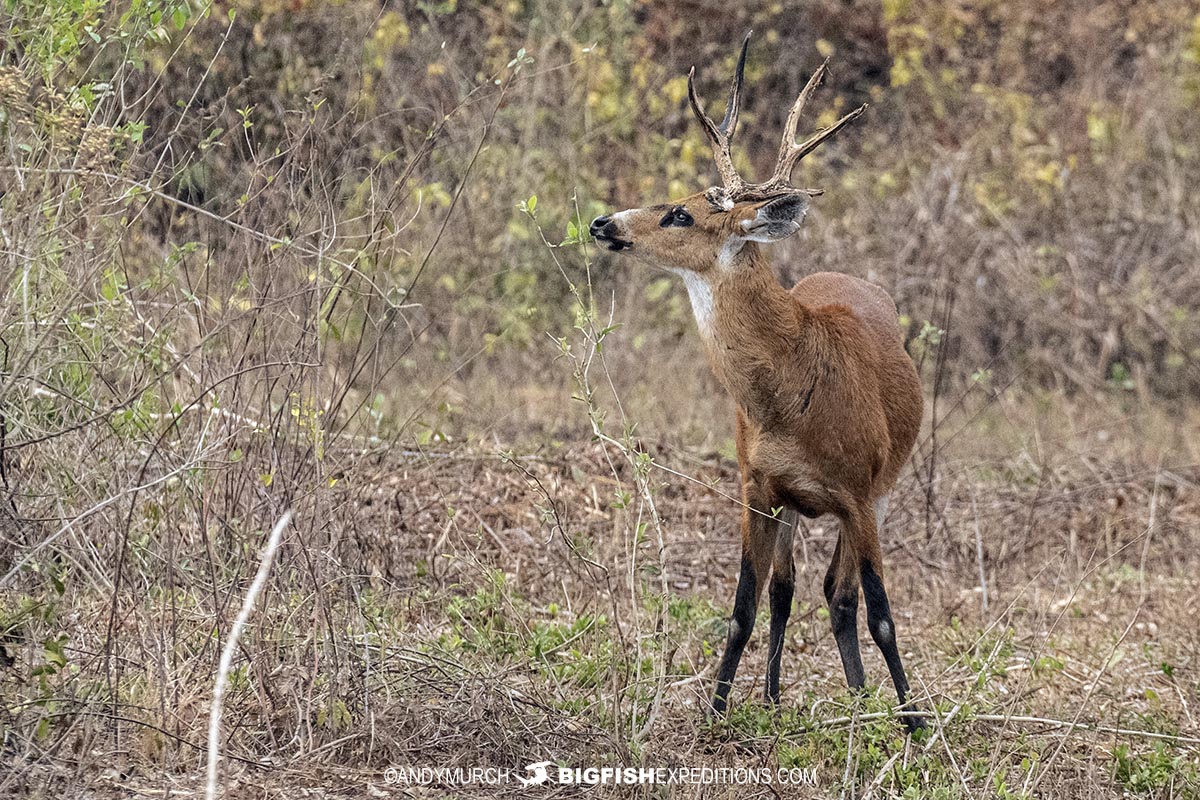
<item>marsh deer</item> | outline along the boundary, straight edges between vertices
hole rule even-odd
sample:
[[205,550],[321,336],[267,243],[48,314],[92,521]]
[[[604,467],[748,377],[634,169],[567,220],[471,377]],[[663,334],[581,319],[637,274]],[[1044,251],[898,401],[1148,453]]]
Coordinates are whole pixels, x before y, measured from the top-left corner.
[[[840,519],[840,533],[823,583],[833,630],[848,684],[857,690],[865,685],[856,621],[860,590],[865,594],[868,630],[884,656],[902,708],[909,692],[884,583],[878,531],[886,512],[888,495],[914,445],[922,417],[922,389],[917,372],[903,345],[895,304],[881,288],[855,277],[827,272],[811,274],[788,291],[779,284],[760,246],[795,235],[817,191],[791,186],[793,166],[863,112],[864,105],[801,143],[795,141],[797,122],[826,69],[823,64],[805,85],[788,116],[773,176],[763,183],[746,183],[734,168],[730,147],[737,126],[749,34],[743,44],[722,122],[718,126],[705,113],[694,87],[694,66],[688,80],[689,102],[709,141],[723,185],[665,204],[627,210],[596,218],[589,228],[594,239],[613,251],[625,252],[683,276],[712,371],[737,402],[737,450],[743,493],[741,568],[725,650],[719,666],[711,710],[723,712],[737,667],[754,625],[758,601],[770,574],[770,626],[765,698],[777,704],[784,633],[794,594],[793,524],[781,524],[777,508],[812,518],[829,512]],[[919,714],[904,716],[910,730],[924,726]]]

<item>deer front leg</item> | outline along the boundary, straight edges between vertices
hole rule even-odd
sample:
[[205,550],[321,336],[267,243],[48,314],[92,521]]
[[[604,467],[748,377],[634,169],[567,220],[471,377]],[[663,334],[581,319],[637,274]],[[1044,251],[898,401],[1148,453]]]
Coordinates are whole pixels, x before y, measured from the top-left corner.
[[778,524],[769,592],[770,606],[770,629],[765,699],[769,704],[778,704],[780,692],[779,686],[782,654],[784,647],[786,627],[790,615],[794,591],[794,558],[792,546],[795,523],[795,512]]
[[744,495],[746,506],[743,510],[741,569],[725,649],[718,670],[716,687],[712,703],[712,712],[718,714],[726,710],[730,691],[742,654],[753,630],[759,598],[767,579],[776,542],[777,519],[772,516],[769,495],[750,478],[744,481]]

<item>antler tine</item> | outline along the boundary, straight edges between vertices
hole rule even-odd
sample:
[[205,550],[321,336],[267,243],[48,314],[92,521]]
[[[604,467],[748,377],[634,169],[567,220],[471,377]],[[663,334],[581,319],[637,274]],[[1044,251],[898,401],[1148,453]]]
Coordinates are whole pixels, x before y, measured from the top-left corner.
[[726,190],[732,192],[740,185],[740,180],[733,166],[728,139],[705,113],[694,86],[695,66],[689,71],[688,82],[688,91],[690,104],[695,115],[700,122],[709,141],[717,168]]
[[748,47],[752,31],[748,31],[744,38],[734,78],[730,88],[725,115],[719,128],[731,141],[736,130],[740,109],[741,95],[744,79],[744,69],[748,51]]
[[828,128],[816,133],[796,148],[797,154],[796,161],[801,160],[818,147],[826,140],[832,137],[844,127],[866,111],[868,105],[864,104],[845,115]]
[[719,143],[721,136],[716,126],[706,114],[695,90],[694,81],[696,69],[693,65],[688,73],[688,96],[691,107],[695,115],[702,125],[708,138],[714,146]]
[[775,172],[768,184],[789,185],[791,173],[797,163],[865,111],[868,106],[865,104],[845,115],[831,126],[813,135],[802,143],[796,143],[795,138],[799,119],[810,97],[825,75],[829,61],[828,57],[813,74],[799,95],[788,115],[777,161]]
[[812,75],[798,96],[787,117],[774,175],[774,179],[788,181],[798,157],[798,147],[796,141],[796,133],[799,120],[810,97],[823,78],[829,62],[828,57]]
[[724,118],[718,127],[706,113],[696,91],[694,82],[696,70],[693,65],[688,76],[688,95],[692,110],[704,129],[713,151],[715,162],[725,188],[730,195],[739,191],[745,185],[733,165],[731,150],[731,142],[737,126],[749,39],[751,34],[747,33],[743,43],[734,79],[731,85]]

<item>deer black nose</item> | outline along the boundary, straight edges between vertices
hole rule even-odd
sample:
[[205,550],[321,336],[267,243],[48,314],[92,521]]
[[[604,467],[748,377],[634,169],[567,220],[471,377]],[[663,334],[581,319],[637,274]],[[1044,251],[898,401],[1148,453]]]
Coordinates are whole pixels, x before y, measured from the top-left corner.
[[593,236],[602,236],[606,227],[611,224],[611,217],[607,215],[602,215],[595,218],[590,225],[590,231]]

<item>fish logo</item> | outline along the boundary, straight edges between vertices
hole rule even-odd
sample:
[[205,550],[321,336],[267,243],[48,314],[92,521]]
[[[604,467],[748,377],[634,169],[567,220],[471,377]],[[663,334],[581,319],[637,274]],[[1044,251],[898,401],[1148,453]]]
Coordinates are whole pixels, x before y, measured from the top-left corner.
[[555,763],[548,760],[527,765],[526,771],[533,774],[529,778],[517,776],[522,787],[528,787],[542,784],[547,782],[550,778],[547,768]]

